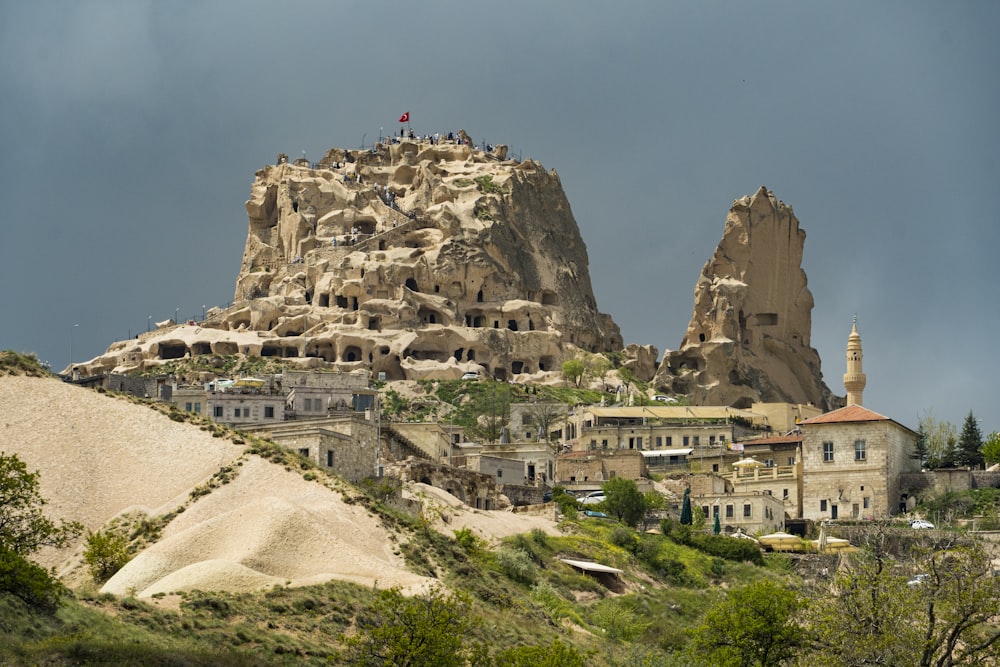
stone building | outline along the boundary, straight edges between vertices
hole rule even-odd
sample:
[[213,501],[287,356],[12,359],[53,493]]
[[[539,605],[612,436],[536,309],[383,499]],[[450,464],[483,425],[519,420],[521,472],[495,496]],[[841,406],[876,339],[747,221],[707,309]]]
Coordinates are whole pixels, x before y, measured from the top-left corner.
[[618,477],[639,482],[648,477],[644,459],[638,450],[608,450],[606,451],[571,451],[560,454],[556,461],[556,483],[570,491],[598,490],[603,482]]
[[783,436],[775,436],[746,441],[743,445],[744,459],[736,463],[725,477],[732,483],[734,490],[741,492],[767,494],[780,501],[785,519],[802,518],[802,487],[803,469],[801,457],[802,435],[800,431]]
[[766,418],[750,411],[734,409],[723,406],[592,406],[581,408],[568,417],[565,442],[575,451],[616,449],[653,450],[707,446],[726,449],[734,439],[767,427]]
[[847,355],[847,372],[844,379],[848,394],[848,406],[802,421],[802,518],[815,520],[876,518],[889,516],[907,508],[900,481],[902,476],[920,471],[920,462],[911,457],[917,433],[891,419],[859,405],[866,380],[862,367],[861,339],[855,322],[848,340]]
[[920,471],[920,462],[909,457],[913,451],[916,435],[913,431],[889,418],[857,405],[851,405],[802,422],[803,440],[802,449],[803,471],[802,485],[803,505],[802,518],[815,520],[877,518],[896,514],[901,507],[900,475]]
[[370,411],[345,413],[315,420],[301,420],[264,424],[248,427],[247,431],[257,433],[284,447],[293,450],[323,468],[351,481],[358,481],[368,477],[377,477],[383,454],[380,450],[379,429],[376,417]]
[[712,526],[714,519],[718,515],[723,532],[728,533],[738,530],[748,534],[769,533],[784,529],[784,513],[782,502],[767,492],[744,492],[734,491],[720,494],[692,495],[691,500],[692,506],[699,506],[706,519],[706,526]]

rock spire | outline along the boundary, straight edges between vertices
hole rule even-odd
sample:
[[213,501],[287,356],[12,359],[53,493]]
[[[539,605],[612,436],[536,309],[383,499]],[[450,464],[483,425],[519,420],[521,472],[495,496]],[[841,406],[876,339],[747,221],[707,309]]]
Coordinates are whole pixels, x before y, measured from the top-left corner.
[[660,391],[689,395],[695,404],[712,404],[748,408],[756,401],[813,404],[825,410],[836,407],[837,400],[823,382],[818,352],[810,346],[812,297],[801,265],[805,236],[791,207],[776,199],[772,192],[762,186],[754,195],[735,200],[726,219],[724,235],[711,259],[705,264],[695,287],[693,314],[680,348],[666,353],[653,381]]

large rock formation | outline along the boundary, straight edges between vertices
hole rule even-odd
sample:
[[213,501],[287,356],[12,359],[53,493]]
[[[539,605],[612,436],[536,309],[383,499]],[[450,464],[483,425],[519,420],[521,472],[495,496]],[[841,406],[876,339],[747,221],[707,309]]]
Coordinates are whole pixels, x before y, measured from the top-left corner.
[[589,277],[587,252],[556,172],[546,172],[537,162],[508,160],[503,146],[486,153],[467,144],[406,140],[365,151],[330,150],[317,166],[300,159],[293,165],[282,154],[276,164],[258,171],[247,206],[249,229],[233,307],[211,310],[204,322],[178,326],[168,322],[152,334],[115,344],[81,371],[130,370],[153,366],[163,360],[202,354],[242,354],[289,358],[304,366],[380,372],[388,379],[453,378],[471,370],[502,379],[555,372],[580,349],[592,351],[622,350],[619,326],[597,309]]
[[689,395],[693,403],[747,408],[756,401],[811,403],[827,411],[841,403],[823,382],[818,352],[810,346],[812,298],[801,265],[805,235],[790,206],[778,200],[763,186],[751,197],[746,196],[734,202],[726,219],[725,232],[712,258],[705,265],[695,287],[693,315],[679,350],[666,353],[653,381],[660,391]]

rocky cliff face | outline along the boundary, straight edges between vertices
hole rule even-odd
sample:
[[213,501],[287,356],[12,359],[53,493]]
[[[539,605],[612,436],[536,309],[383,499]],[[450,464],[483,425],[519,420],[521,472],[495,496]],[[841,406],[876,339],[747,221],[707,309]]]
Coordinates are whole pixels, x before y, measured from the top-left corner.
[[126,370],[155,365],[158,361],[202,354],[243,354],[289,358],[304,366],[352,370],[364,367],[389,379],[448,378],[472,371],[501,379],[555,372],[580,349],[609,352],[624,347],[618,327],[609,316],[598,312],[589,278],[587,252],[556,173],[546,171],[536,162],[507,160],[503,146],[487,153],[465,144],[411,140],[377,146],[374,151],[330,150],[317,166],[279,156],[278,163],[258,171],[247,204],[249,229],[232,308],[211,310],[205,322],[163,327],[138,339],[115,344],[85,370]]
[[763,186],[752,196],[735,201],[727,217],[723,237],[711,259],[706,263],[696,284],[693,315],[679,350],[666,353],[653,381],[658,390],[690,395],[693,404],[726,405],[747,408],[755,401],[811,403],[828,411],[841,403],[823,382],[818,352],[810,346],[812,298],[801,265],[805,236],[791,208],[777,199]]

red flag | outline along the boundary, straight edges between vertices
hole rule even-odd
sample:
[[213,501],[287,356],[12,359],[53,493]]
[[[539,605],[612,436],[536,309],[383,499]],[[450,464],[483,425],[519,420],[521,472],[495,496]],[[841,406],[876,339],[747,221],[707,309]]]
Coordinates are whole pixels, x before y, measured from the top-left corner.
[[411,113],[407,111],[400,117],[398,122],[403,123],[409,122],[410,114]]

